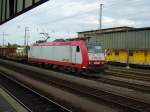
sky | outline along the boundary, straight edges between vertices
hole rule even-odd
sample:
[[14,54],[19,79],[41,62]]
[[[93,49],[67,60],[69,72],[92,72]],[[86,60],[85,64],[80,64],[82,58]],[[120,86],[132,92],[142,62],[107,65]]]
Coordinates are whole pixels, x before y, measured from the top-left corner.
[[29,27],[28,28],[29,43],[32,43],[38,40],[42,39],[42,37],[39,33],[44,32],[49,33],[50,37],[52,37],[48,40],[50,41],[61,38],[72,38],[77,37],[77,32],[99,29],[99,15],[100,3],[105,4],[103,5],[102,28],[107,28],[123,26],[138,27],[150,27],[150,16],[149,9],[150,11],[149,3],[150,5],[150,0],[49,0],[49,1],[31,10],[0,26],[0,45],[2,45],[2,32],[4,32],[8,35],[5,36],[5,44],[10,43],[16,43],[22,45],[24,44],[25,27]]

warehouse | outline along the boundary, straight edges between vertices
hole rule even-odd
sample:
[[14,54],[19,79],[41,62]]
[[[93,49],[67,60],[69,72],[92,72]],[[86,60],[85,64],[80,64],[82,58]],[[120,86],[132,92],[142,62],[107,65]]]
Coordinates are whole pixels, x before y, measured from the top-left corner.
[[111,28],[99,30],[95,30],[82,32],[78,32],[78,38],[86,39],[88,41],[95,43],[99,43],[103,45],[105,49],[107,49],[106,55],[106,59],[111,62],[127,63],[132,64],[146,65],[150,65],[150,27],[142,28],[124,27],[118,27],[114,28]]

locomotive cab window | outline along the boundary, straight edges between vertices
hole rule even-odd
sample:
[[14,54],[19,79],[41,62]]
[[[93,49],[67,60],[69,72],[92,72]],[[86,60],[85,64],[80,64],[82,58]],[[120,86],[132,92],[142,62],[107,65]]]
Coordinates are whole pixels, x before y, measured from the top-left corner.
[[104,50],[103,50],[101,45],[99,44],[94,44],[88,43],[87,45],[88,53],[104,53]]
[[76,52],[80,52],[80,47],[78,45],[76,48]]

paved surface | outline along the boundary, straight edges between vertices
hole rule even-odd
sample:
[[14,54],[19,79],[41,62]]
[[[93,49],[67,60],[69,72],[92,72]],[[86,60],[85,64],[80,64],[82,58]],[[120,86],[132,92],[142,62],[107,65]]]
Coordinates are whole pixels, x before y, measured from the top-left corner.
[[1,88],[0,89],[0,112],[27,112],[27,110],[23,108],[20,104],[9,95]]
[[0,89],[0,112],[16,112],[14,108],[9,104],[3,96],[2,94],[4,93],[2,91],[4,90]]

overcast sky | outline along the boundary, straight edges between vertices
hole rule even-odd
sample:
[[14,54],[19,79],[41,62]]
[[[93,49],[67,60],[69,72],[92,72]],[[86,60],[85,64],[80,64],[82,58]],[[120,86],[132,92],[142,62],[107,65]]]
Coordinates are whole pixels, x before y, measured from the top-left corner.
[[[51,0],[34,9],[8,22],[1,26],[0,27],[0,34],[4,32],[8,34],[5,39],[5,43],[9,43],[7,42],[14,43],[23,44],[24,42],[24,31],[25,27],[29,27],[30,32],[29,30],[30,43],[35,42],[33,41],[41,39],[40,34],[42,32],[48,32],[52,38],[49,40],[53,40],[59,38],[72,38],[77,36],[77,32],[89,30],[98,29],[99,27],[99,4],[102,3],[104,4],[103,11],[103,28],[117,27],[120,26],[142,27],[149,27],[150,25],[150,0],[102,0],[104,1],[96,0]],[[1,41],[2,39],[2,35],[1,35],[0,36]],[[2,44],[2,40],[1,42],[0,40],[0,44]]]

